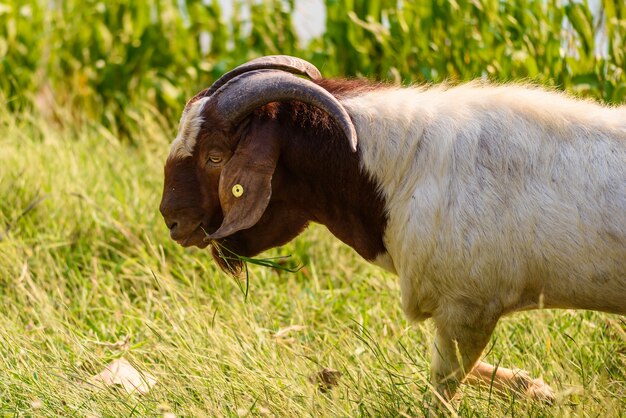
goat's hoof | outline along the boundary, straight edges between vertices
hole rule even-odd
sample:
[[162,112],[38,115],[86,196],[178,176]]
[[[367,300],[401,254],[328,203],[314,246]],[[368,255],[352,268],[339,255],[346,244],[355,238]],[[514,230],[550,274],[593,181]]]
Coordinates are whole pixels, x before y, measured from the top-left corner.
[[526,388],[525,395],[530,399],[531,399],[551,404],[555,401],[555,393],[551,387],[544,382],[542,378],[535,379],[531,379]]
[[533,379],[528,372],[524,370],[517,369],[513,372],[517,375],[519,390],[524,394],[526,398],[547,403],[553,403],[555,399],[555,394],[552,388],[544,382],[542,378]]

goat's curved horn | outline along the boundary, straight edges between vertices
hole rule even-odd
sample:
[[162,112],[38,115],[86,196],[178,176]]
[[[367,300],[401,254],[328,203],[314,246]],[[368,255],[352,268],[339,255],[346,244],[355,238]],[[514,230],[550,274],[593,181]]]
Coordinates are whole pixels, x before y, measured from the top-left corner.
[[340,102],[330,93],[311,81],[281,71],[267,70],[257,70],[242,74],[238,77],[230,81],[217,91],[211,99],[218,114],[233,125],[237,124],[255,109],[270,102],[297,101],[312,105],[324,111],[336,121],[343,131],[349,141],[352,151],[356,152],[357,136],[355,128],[347,112]]
[[256,70],[267,69],[280,70],[299,75],[305,76],[311,79],[316,80],[322,78],[320,71],[312,64],[300,58],[286,55],[272,55],[257,58],[243,64],[226,73],[213,83],[211,87],[203,93],[203,97],[210,96],[216,92],[222,86],[232,79],[244,73]]

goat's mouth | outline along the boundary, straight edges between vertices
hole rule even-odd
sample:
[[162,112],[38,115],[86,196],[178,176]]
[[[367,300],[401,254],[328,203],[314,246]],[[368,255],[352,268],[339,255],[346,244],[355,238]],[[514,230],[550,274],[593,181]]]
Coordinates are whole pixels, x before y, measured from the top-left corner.
[[179,244],[184,247],[188,247],[195,246],[199,248],[205,248],[210,244],[204,240],[206,235],[202,224],[199,224],[193,231],[185,236],[178,238],[173,239]]
[[219,268],[226,273],[237,276],[243,271],[244,262],[239,257],[242,253],[241,246],[236,241],[229,237],[224,239],[216,240],[210,240],[211,248],[211,253]]
[[220,226],[210,226],[210,223],[201,222],[191,232],[182,234],[179,233],[171,238],[180,245],[184,247],[190,247],[194,246],[203,249],[210,245],[211,247],[211,253],[215,261],[221,270],[229,274],[238,275],[242,272],[244,263],[239,256],[243,254],[244,250],[244,246],[233,236],[215,240],[210,239],[209,236],[217,230]]

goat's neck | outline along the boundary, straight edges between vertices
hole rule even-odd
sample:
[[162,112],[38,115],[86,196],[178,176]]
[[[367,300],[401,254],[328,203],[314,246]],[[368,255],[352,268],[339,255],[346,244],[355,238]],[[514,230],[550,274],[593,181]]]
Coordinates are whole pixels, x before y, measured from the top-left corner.
[[310,221],[325,225],[336,237],[351,247],[367,260],[374,260],[385,251],[383,236],[386,220],[384,213],[384,202],[370,178],[359,168],[359,154],[351,152],[347,142],[341,133],[325,132],[300,132],[285,141],[281,155],[280,170],[288,196]]

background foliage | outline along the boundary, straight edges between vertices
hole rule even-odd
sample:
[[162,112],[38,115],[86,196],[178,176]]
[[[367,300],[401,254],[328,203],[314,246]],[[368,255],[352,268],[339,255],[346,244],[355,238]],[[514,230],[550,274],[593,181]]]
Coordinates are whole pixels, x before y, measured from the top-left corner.
[[612,103],[622,102],[626,96],[626,3],[620,0],[601,0],[601,11],[594,17],[586,3],[560,0],[425,0],[416,2],[392,0],[326,0],[326,31],[305,45],[300,42],[292,21],[295,0],[236,1],[229,22],[224,21],[219,1],[186,0],[128,1],[67,0],[61,1],[26,0],[0,5],[0,88],[11,109],[20,109],[36,103],[45,108],[68,104],[84,115],[100,120],[117,135],[125,134],[149,112],[164,114],[167,120],[176,120],[182,103],[195,92],[208,85],[227,69],[259,55],[284,53],[298,55],[318,65],[326,76],[358,76],[406,83],[485,78],[501,81],[524,79],[555,86]]

